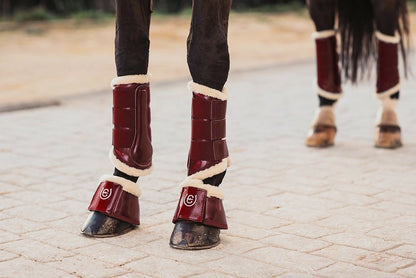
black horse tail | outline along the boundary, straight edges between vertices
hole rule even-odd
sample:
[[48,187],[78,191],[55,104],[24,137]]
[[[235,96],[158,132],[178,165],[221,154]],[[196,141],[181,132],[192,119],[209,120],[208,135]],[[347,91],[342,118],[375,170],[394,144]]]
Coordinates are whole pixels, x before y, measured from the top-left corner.
[[[359,73],[363,74],[371,63],[371,58],[376,57],[377,46],[374,33],[376,28],[373,8],[371,0],[339,0],[337,8],[338,18],[338,26],[341,38],[341,50],[340,52],[343,74],[347,80],[351,80],[354,84],[357,80]],[[406,51],[409,44],[409,26],[408,13],[406,4],[406,0],[398,0],[398,12],[397,21],[391,24],[396,24],[398,32],[402,38],[400,42],[400,46],[406,74],[407,74]]]

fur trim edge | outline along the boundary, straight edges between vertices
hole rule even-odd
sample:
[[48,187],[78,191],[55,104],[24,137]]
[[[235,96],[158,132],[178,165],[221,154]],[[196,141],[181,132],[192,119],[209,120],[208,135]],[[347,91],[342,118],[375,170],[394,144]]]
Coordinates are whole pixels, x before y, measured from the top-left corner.
[[199,93],[205,95],[219,99],[224,101],[228,99],[228,93],[225,87],[224,87],[222,91],[217,90],[204,85],[199,84],[192,81],[191,81],[189,82],[188,83],[188,89],[193,92]]
[[343,93],[342,91],[339,93],[329,92],[322,89],[317,85],[316,84],[317,89],[316,87],[319,96],[321,96],[330,100],[338,100],[343,97]]
[[390,36],[382,33],[379,31],[377,31],[376,30],[375,35],[377,39],[386,43],[390,43],[395,44],[399,43],[401,38],[400,37],[400,36],[397,31],[394,36]]
[[149,175],[153,170],[153,164],[150,168],[144,169],[138,169],[130,166],[117,159],[115,155],[114,156],[114,152],[113,148],[111,148],[109,154],[109,158],[114,167],[126,174],[131,176],[138,177]]
[[138,83],[140,84],[149,83],[151,78],[151,74],[140,74],[138,75],[131,75],[121,76],[114,78],[111,82],[111,86],[114,90],[114,88],[116,85],[127,84]]
[[381,92],[376,92],[376,95],[378,99],[383,99],[387,98],[396,93],[400,90],[401,86],[401,82],[398,83],[398,84],[391,88],[385,91]]
[[328,38],[336,35],[336,31],[334,30],[324,30],[322,31],[313,32],[312,34],[312,38],[316,40],[317,39],[319,39]]
[[110,175],[105,175],[100,178],[100,182],[102,182],[107,181],[116,183],[122,186],[123,191],[125,191],[129,193],[138,197],[140,197],[142,193],[139,185],[138,184],[128,180],[121,177]]

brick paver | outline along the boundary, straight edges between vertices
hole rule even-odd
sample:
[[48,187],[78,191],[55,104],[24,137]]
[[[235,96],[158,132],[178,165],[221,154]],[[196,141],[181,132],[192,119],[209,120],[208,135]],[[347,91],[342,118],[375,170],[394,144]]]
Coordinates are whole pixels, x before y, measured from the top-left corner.
[[303,142],[318,101],[311,86],[314,73],[313,60],[300,63],[284,65],[243,72],[232,72],[228,84],[230,94],[227,137],[233,163],[222,185],[225,195],[224,203],[228,216],[229,230],[222,232],[222,243],[212,250],[185,252],[169,248],[168,241],[173,225],[171,221],[179,193],[178,184],[184,179],[190,132],[190,108],[191,96],[183,82],[152,84],[152,122],[155,172],[139,180],[143,193],[140,201],[142,226],[119,238],[93,239],[80,236],[80,227],[88,215],[87,208],[101,174],[111,173],[112,168],[107,158],[111,140],[111,91],[75,99],[66,99],[58,106],[0,114],[0,164],[0,277],[327,277],[416,277],[416,116],[414,109],[416,80],[405,81],[398,112],[403,131],[404,147],[393,151],[372,148],[375,117],[378,103],[374,96],[373,80],[356,87],[344,86],[345,96],[337,106],[338,133],[335,147],[321,150],[304,147]]

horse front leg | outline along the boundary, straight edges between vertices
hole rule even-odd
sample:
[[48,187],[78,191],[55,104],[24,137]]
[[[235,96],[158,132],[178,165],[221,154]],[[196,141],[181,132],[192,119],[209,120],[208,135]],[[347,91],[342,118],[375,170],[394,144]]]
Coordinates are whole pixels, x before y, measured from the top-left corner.
[[110,151],[110,160],[115,169],[113,175],[103,176],[88,208],[92,212],[82,228],[82,233],[89,236],[100,237],[115,236],[131,230],[140,223],[139,216],[139,204],[138,199],[141,193],[140,188],[137,183],[138,177],[150,174],[152,167],[152,151],[150,121],[150,95],[149,82],[150,78],[147,73],[149,52],[149,32],[151,8],[151,0],[117,0],[116,5],[116,27],[115,54],[117,73],[117,77],[112,80],[113,96],[113,134],[112,147]]
[[401,138],[401,131],[395,109],[399,98],[400,80],[398,65],[398,47],[401,39],[398,32],[399,4],[399,0],[372,0],[374,15],[377,27],[376,36],[378,48],[377,73],[377,81],[376,90],[377,96],[381,102],[376,121],[375,146],[382,148],[397,148],[402,145]]
[[192,93],[192,133],[191,144],[188,159],[188,176],[181,185],[181,194],[173,220],[175,224],[170,240],[170,246],[177,249],[194,250],[210,248],[216,246],[219,242],[220,229],[227,229],[227,224],[222,201],[223,195],[219,187],[224,177],[229,162],[225,128],[226,107],[228,95],[224,86],[228,76],[229,66],[229,57],[227,39],[228,22],[231,0],[194,0],[191,25],[187,43],[187,58],[189,68],[193,81],[189,83],[189,88]]
[[310,15],[316,27],[316,32],[312,35],[315,40],[316,47],[317,79],[317,90],[319,101],[319,107],[316,111],[312,126],[307,137],[305,144],[311,147],[327,147],[333,145],[336,132],[336,127],[334,109],[336,101],[342,96],[340,72],[339,73],[336,33],[334,29],[336,2],[335,0],[308,0],[307,2]]

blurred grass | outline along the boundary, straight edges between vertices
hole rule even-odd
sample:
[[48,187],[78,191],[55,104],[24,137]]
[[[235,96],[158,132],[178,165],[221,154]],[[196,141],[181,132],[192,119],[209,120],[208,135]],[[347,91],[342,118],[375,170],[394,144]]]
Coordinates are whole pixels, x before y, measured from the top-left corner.
[[55,15],[40,7],[24,11],[19,11],[13,16],[12,20],[19,22],[40,21],[47,21],[58,18]]

